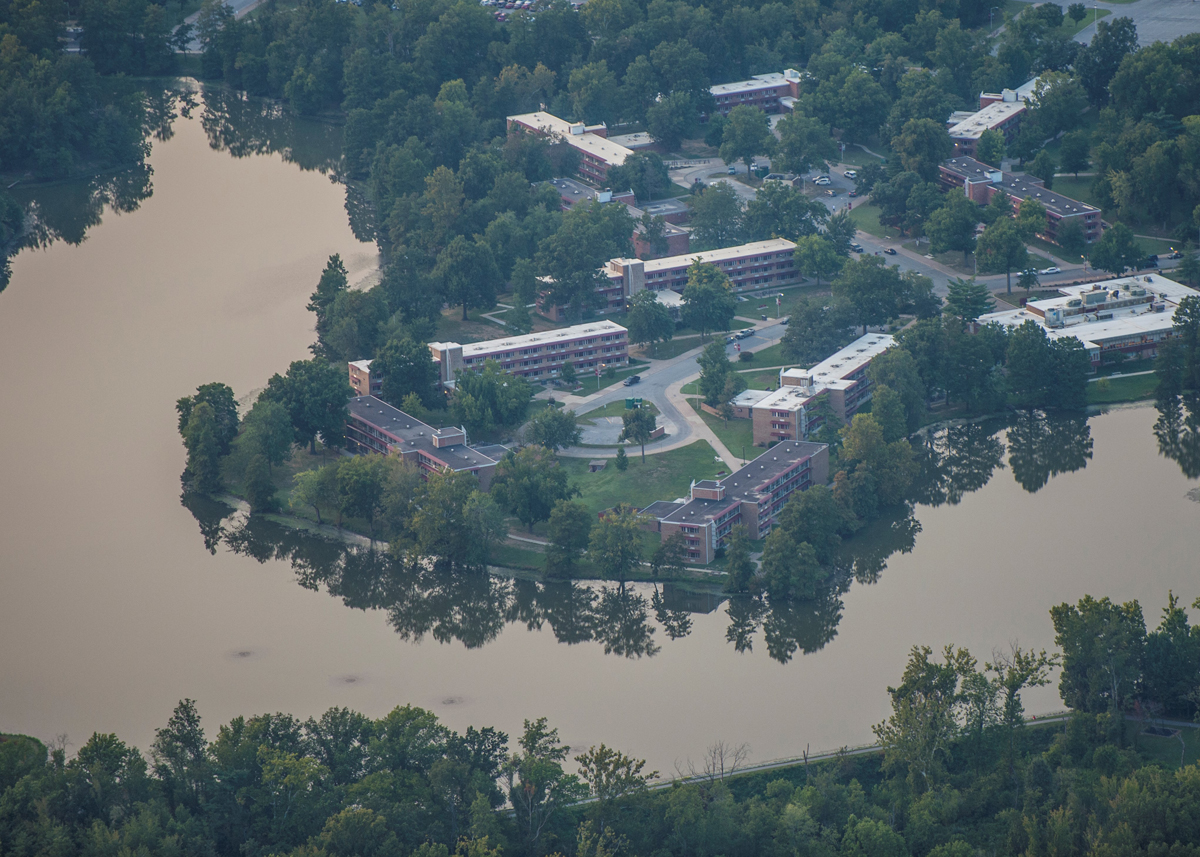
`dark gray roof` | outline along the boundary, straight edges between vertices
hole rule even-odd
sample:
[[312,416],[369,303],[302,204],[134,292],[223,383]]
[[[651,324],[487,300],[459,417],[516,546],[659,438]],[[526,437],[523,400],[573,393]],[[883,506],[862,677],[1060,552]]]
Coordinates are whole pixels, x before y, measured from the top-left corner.
[[719,484],[725,487],[725,497],[720,500],[693,499],[682,505],[676,504],[673,512],[661,518],[674,523],[702,523],[710,516],[742,501],[756,502],[763,494],[759,489],[773,481],[791,467],[825,448],[824,444],[799,441],[782,441],[739,470],[719,481],[707,480],[697,483],[698,487],[712,488]]
[[[1041,180],[1032,177],[1020,176],[1009,173],[1001,172],[1001,182],[994,184],[1014,198],[1020,200],[1031,198],[1043,205],[1047,210],[1060,216],[1071,216],[1100,211],[1095,207],[1045,188]],[[955,175],[973,182],[987,182],[989,173],[996,172],[995,168],[969,157],[958,157],[943,162],[943,167]]]
[[[389,436],[395,449],[404,453],[421,452],[445,464],[453,470],[463,470],[494,465],[497,460],[460,443],[440,448],[434,447],[433,436],[441,431],[372,396],[349,398],[348,406],[351,416],[369,424]],[[449,428],[447,432],[459,432],[459,428]]]
[[642,514],[658,519],[662,519],[668,516],[674,511],[682,507],[685,503],[674,501],[659,500],[641,510]]
[[672,214],[679,214],[688,212],[689,208],[686,204],[676,199],[664,199],[639,203],[639,207],[644,211],[654,216],[666,216]]

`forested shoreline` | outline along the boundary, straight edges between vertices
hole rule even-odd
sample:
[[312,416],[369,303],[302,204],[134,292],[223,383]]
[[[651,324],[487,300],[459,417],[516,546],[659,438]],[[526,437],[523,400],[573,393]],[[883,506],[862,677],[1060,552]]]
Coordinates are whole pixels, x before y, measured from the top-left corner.
[[[490,728],[447,729],[431,712],[404,704],[377,720],[340,707],[303,721],[283,713],[234,718],[209,737],[195,701],[182,700],[145,754],[112,735],[95,734],[70,755],[64,738],[50,745],[20,736],[0,737],[0,850],[7,855],[294,855],[496,857],[503,855],[854,855],[858,857],[973,857],[977,855],[1190,855],[1200,849],[1200,739],[1171,720],[1196,716],[1200,699],[1200,628],[1191,626],[1180,601],[1171,594],[1158,626],[1148,633],[1140,604],[1088,597],[1050,610],[1059,652],[998,648],[982,663],[964,648],[915,646],[897,686],[888,688],[892,713],[874,728],[880,751],[738,777],[750,748],[721,741],[673,775],[647,770],[645,763],[605,746],[568,748],[545,718],[527,720],[518,740]],[[1060,695],[1072,711],[1063,723],[1027,722],[1021,692],[1050,682],[1058,669]]]

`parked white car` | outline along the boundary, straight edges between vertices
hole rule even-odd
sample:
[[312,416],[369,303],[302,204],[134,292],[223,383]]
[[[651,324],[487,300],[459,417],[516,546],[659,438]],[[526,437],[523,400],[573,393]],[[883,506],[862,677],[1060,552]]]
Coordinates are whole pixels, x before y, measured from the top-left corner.
[[828,176],[821,175],[814,179],[813,182],[815,185],[824,186],[828,185],[832,182]]
[[844,171],[844,176],[849,179],[855,179],[857,175],[856,171],[852,169],[848,169]]

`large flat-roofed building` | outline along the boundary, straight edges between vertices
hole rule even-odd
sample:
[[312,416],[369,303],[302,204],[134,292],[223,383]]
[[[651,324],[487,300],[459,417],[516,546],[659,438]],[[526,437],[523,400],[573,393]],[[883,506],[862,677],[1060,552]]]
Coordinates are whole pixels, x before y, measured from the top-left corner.
[[795,243],[784,239],[772,239],[723,249],[690,253],[644,261],[633,259],[611,259],[606,266],[609,279],[621,281],[625,298],[630,297],[643,289],[683,291],[687,284],[687,270],[694,261],[715,265],[728,276],[734,291],[790,284],[799,279],[794,260]]
[[581,156],[579,173],[589,179],[603,184],[609,167],[622,165],[633,150],[607,139],[607,130],[605,125],[587,126],[583,122],[571,123],[544,111],[506,117],[508,131],[520,130],[546,137],[556,142],[565,143],[578,151]]
[[1156,356],[1159,345],[1174,335],[1173,316],[1184,297],[1200,296],[1200,292],[1157,274],[1144,274],[1087,284],[1058,287],[1059,296],[1030,302],[1024,308],[992,313],[979,317],[979,324],[995,323],[1014,328],[1030,320],[1043,327],[1050,338],[1076,337],[1085,345],[1094,369],[1111,356],[1120,353],[1132,358],[1151,358]]
[[348,445],[352,451],[367,453],[398,454],[427,472],[444,471],[468,471],[478,477],[481,489],[487,491],[498,460],[467,445],[466,431],[461,427],[435,428],[372,396],[357,396],[349,399],[346,432]]
[[946,161],[939,165],[940,183],[944,190],[955,188],[962,189],[967,197],[981,206],[987,205],[995,195],[1002,191],[1014,199],[1014,207],[1025,199],[1034,199],[1046,209],[1047,222],[1042,234],[1047,240],[1057,241],[1058,230],[1064,222],[1074,219],[1081,224],[1085,238],[1090,243],[1100,237],[1102,213],[1100,209],[1045,188],[1043,180],[1029,175],[1016,175],[1003,172],[973,158],[961,156]]
[[601,366],[625,366],[628,362],[628,336],[625,328],[610,321],[601,320],[559,329],[467,344],[448,342],[431,342],[429,346],[443,385],[452,385],[458,373],[481,368],[487,360],[495,360],[505,372],[524,376],[534,380],[547,380],[558,377],[564,364],[570,362],[576,370],[592,370]]
[[787,97],[795,98],[799,95],[800,73],[792,68],[784,71],[755,75],[750,79],[711,86],[710,92],[716,104],[716,112],[725,117],[736,107],[742,105],[757,107],[769,113],[777,113],[784,107],[782,100]]
[[720,480],[705,480],[692,483],[688,498],[676,501],[658,501],[640,511],[652,522],[647,527],[660,533],[663,541],[678,533],[683,535],[690,562],[706,564],[713,560],[718,548],[725,545],[733,526],[745,525],[751,539],[760,539],[766,536],[784,505],[794,493],[828,481],[828,447],[823,444],[791,441],[777,445],[734,473]]
[[377,373],[373,375],[369,370],[373,360],[360,360],[348,362],[348,373],[350,385],[357,395],[379,396],[382,388],[382,377]]
[[884,334],[867,334],[809,369],[792,368],[780,370],[780,387],[751,405],[754,444],[763,444],[804,439],[823,426],[823,418],[814,411],[820,397],[825,397],[833,413],[843,422],[847,422],[870,399],[872,386],[866,372],[872,360],[895,345],[894,337]]
[[1034,78],[1015,89],[1006,89],[999,93],[981,93],[979,99],[980,109],[972,113],[955,112],[948,122],[948,132],[955,145],[955,155],[975,156],[979,139],[987,130],[995,130],[1004,134],[1006,143],[1011,143],[1017,132],[1027,107],[1027,103],[1035,95],[1038,78]]

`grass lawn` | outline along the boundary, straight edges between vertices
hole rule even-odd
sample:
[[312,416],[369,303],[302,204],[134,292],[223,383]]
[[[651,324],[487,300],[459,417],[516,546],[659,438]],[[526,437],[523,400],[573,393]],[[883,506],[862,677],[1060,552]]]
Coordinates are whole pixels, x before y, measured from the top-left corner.
[[[611,417],[622,417],[626,409],[622,400],[608,404],[600,408],[588,411],[579,417],[578,423],[586,425],[592,425],[596,419]],[[649,410],[656,416],[659,412],[652,402],[644,401],[643,408]],[[631,391],[630,396],[633,397],[637,394]]]
[[975,275],[975,268],[973,260],[970,256],[964,265],[962,251],[949,251],[941,253],[931,254],[931,246],[927,243],[907,242],[901,246],[921,256],[929,254],[933,255],[935,261],[954,270],[961,275],[967,277]]
[[492,548],[491,564],[508,568],[544,571],[546,559],[545,554],[527,543],[508,541]]
[[732,419],[727,421],[702,411],[700,407],[700,398],[689,400],[693,408],[701,417],[705,423],[729,450],[734,456],[741,456],[744,448],[748,460],[757,454],[753,444],[753,421],[746,419]]
[[895,239],[899,237],[899,231],[881,224],[879,220],[880,210],[878,206],[867,204],[860,204],[851,210],[850,217],[858,229],[880,238],[887,239]]
[[598,512],[625,501],[641,508],[657,500],[670,500],[686,495],[692,480],[711,478],[726,467],[717,461],[714,449],[705,441],[698,441],[685,447],[647,456],[644,465],[641,460],[639,447],[626,447],[630,465],[622,474],[611,460],[605,469],[596,473],[589,473],[587,459],[560,457],[560,463],[568,472],[572,484],[579,492],[579,498],[592,512]]
[[1147,255],[1156,254],[1168,254],[1180,244],[1169,239],[1162,239],[1137,236],[1135,239],[1141,248]]
[[[1088,13],[1083,20],[1077,23],[1068,16],[1064,16],[1064,21],[1062,26],[1055,30],[1049,31],[1047,35],[1056,35],[1066,39],[1071,39],[1086,27],[1094,23],[1099,18],[1106,17],[1111,14],[1111,10],[1100,10],[1096,7],[1088,9]],[[1135,2],[1135,0],[1106,0],[1106,2],[1121,3]]]
[[1100,203],[1092,193],[1091,188],[1093,177],[1087,176],[1076,177],[1072,176],[1055,177],[1052,190],[1081,202],[1098,207],[1102,207]]
[[[1073,264],[1077,264],[1081,262],[1082,258],[1073,258],[1057,245],[1051,243],[1039,238],[1035,237],[1027,241],[1027,246],[1040,253],[1050,257],[1052,261],[1056,263],[1063,262]],[[1044,267],[1042,266],[1035,263],[1035,267]]]
[[1158,381],[1156,374],[1116,377],[1106,377],[1096,381],[1089,382],[1087,388],[1087,404],[1108,404],[1141,400],[1153,397]]
[[664,360],[671,359],[691,350],[702,347],[711,341],[712,337],[706,340],[696,337],[682,339],[673,339],[667,342],[648,346],[634,346],[638,349],[638,353],[642,358]]
[[755,353],[754,363],[765,366],[770,366],[783,365],[787,362],[782,353],[782,343],[777,343]]
[[[1154,724],[1150,721],[1144,724],[1136,721],[1127,721],[1126,728],[1127,741],[1138,749],[1145,758],[1159,762],[1169,770],[1179,769],[1181,760],[1186,765],[1195,764],[1200,758],[1200,729],[1185,727],[1179,729],[1179,736],[1164,737],[1142,734],[1146,728],[1152,728]],[[1173,729],[1177,728],[1168,725],[1164,728]]]
[[[880,159],[868,153],[854,144],[848,144],[846,150],[839,157],[842,164],[854,166],[864,166],[873,163],[880,163]],[[880,152],[885,158],[891,155],[891,151],[885,148],[882,150],[873,146],[867,145],[874,152]]]

